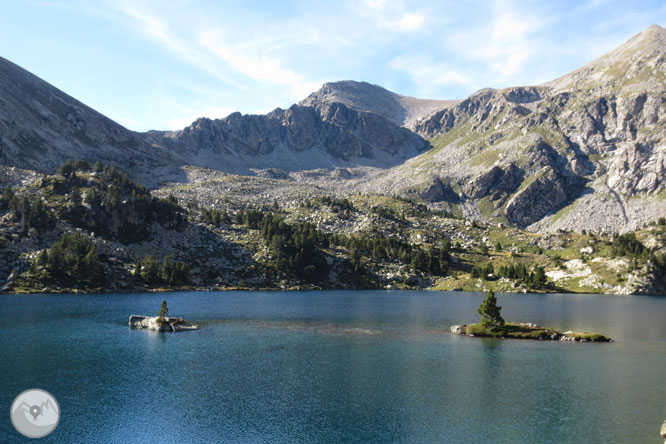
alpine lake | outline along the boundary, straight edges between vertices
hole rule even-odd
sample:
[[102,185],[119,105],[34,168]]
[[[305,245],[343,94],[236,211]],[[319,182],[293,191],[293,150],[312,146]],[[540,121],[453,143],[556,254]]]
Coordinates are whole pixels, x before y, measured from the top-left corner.
[[[563,331],[592,331],[611,336],[613,343],[596,343],[478,338],[451,335],[450,325],[478,322],[477,310],[484,293],[396,291],[334,291],[254,292],[230,291],[126,294],[0,295],[2,326],[0,334],[0,397],[6,413],[0,423],[0,442],[33,442],[13,430],[8,409],[16,395],[29,388],[41,388],[56,396],[62,414],[55,432],[40,441],[46,443],[426,443],[537,443],[544,444],[593,443],[660,444],[659,428],[666,417],[666,297],[553,294],[496,294],[506,321],[533,322]],[[131,329],[127,324],[130,314],[156,315],[163,299],[167,300],[170,314],[200,325],[197,331],[168,333]]]

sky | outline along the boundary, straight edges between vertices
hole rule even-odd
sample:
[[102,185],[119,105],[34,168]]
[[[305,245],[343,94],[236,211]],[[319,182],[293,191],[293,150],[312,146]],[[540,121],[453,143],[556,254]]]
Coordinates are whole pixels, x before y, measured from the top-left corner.
[[666,1],[564,0],[553,1],[489,0],[485,1],[443,0],[396,1],[384,0],[339,0],[326,2],[298,0],[265,1],[161,0],[3,0],[0,16],[0,56],[15,63],[128,128],[136,131],[181,129],[199,117],[221,118],[232,112],[261,113],[296,103],[328,81],[355,80],[377,84],[402,95],[436,99],[461,99],[482,88],[537,84],[555,79],[608,52],[654,23],[666,27]]

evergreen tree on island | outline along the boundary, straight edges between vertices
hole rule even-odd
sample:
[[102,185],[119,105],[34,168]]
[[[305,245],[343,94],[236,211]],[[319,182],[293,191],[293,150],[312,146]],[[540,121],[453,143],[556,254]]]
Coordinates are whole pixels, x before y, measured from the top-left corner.
[[505,322],[500,313],[502,307],[497,305],[497,300],[494,292],[491,288],[487,293],[486,297],[477,310],[481,317],[481,324],[483,327],[494,328],[499,328],[503,327]]
[[158,314],[158,318],[161,320],[168,316],[168,309],[166,300],[163,300],[160,307]]

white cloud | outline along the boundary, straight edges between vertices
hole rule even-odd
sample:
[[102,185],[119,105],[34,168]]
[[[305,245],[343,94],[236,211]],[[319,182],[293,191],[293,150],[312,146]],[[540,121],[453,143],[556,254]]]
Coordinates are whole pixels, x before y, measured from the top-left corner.
[[407,54],[396,57],[387,64],[391,68],[406,73],[416,85],[418,89],[418,95],[424,97],[428,97],[442,90],[442,87],[455,85],[462,86],[469,86],[470,80],[464,75],[454,70],[453,67],[444,62],[438,62],[431,57],[426,55],[413,55]]
[[[551,79],[577,67],[626,38],[625,34],[636,27],[621,24],[644,22],[648,13],[651,21],[660,23],[660,17],[666,17],[666,7],[659,16],[652,8],[629,7],[622,15],[608,9],[626,8],[617,1],[589,0],[569,7],[558,2],[530,2],[526,0],[493,0],[485,2],[461,2],[457,0],[425,0],[417,2],[404,0],[344,0],[334,3],[308,3],[287,1],[283,4],[266,4],[259,10],[242,3],[225,3],[197,0],[105,0],[104,5],[112,4],[115,8],[99,7],[125,29],[131,23],[131,31],[152,39],[179,59],[175,64],[170,59],[162,66],[173,66],[176,71],[170,84],[156,88],[158,97],[170,95],[186,102],[184,110],[171,104],[158,114],[171,126],[183,127],[191,119],[205,115],[221,117],[233,108],[243,112],[260,112],[289,105],[305,97],[324,82],[345,79],[365,80],[392,88],[398,93],[423,97],[460,98],[481,87],[502,87]],[[200,87],[197,91],[175,86],[180,81]]]
[[387,1],[388,0],[364,0],[365,4],[372,9],[381,9],[386,5]]
[[511,41],[523,38],[523,37],[528,29],[529,24],[527,20],[519,18],[512,14],[501,14],[495,18],[493,24],[493,42],[502,42]]
[[288,86],[296,96],[303,97],[318,87],[317,83],[305,81],[302,75],[281,66],[280,60],[261,54],[255,54],[251,51],[240,51],[232,48],[215,32],[209,31],[199,34],[199,41],[202,45],[228,64],[234,69],[254,80]]
[[416,13],[407,13],[397,20],[396,21],[388,22],[388,27],[404,31],[410,31],[415,30],[419,28],[423,25],[424,21],[424,16],[420,14]]
[[539,41],[533,38],[547,23],[547,19],[535,14],[533,9],[527,12],[522,8],[516,7],[511,1],[497,0],[487,21],[478,23],[473,29],[461,29],[451,34],[446,40],[447,44],[462,60],[466,61],[465,65],[477,71],[469,73],[477,87],[486,86],[493,86],[498,87],[503,83],[511,80],[515,75],[525,72],[525,65],[533,56],[539,52]]

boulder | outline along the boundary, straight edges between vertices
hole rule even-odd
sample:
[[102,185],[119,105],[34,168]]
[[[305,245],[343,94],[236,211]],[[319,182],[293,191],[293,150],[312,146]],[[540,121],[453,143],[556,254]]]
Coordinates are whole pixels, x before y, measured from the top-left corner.
[[661,437],[666,440],[666,419],[662,424],[660,432],[661,433]]
[[450,329],[451,333],[460,335],[464,335],[466,326],[465,324],[461,325],[452,325]]
[[157,331],[172,332],[194,330],[200,329],[197,325],[185,321],[181,318],[169,317],[163,317],[158,322],[158,317],[153,317],[138,315],[131,315],[129,319],[129,326],[135,328],[147,329]]
[[594,250],[592,246],[587,246],[580,249],[580,253],[585,254],[590,254],[594,253]]

